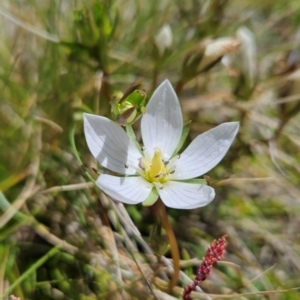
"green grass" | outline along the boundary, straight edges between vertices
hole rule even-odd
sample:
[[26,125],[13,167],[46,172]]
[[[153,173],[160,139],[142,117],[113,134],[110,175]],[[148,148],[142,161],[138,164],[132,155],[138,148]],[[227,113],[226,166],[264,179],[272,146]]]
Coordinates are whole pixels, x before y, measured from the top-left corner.
[[[208,174],[216,190],[217,198],[208,206],[194,211],[168,210],[184,262],[182,262],[182,277],[171,295],[179,300],[188,279],[187,274],[192,277],[210,242],[224,234],[228,235],[228,247],[224,262],[220,263],[201,287],[210,298],[194,292],[195,299],[260,299],[283,300],[298,299],[300,292],[300,248],[299,221],[300,207],[299,102],[298,93],[291,85],[298,86],[289,77],[299,66],[300,56],[294,51],[294,65],[288,60],[291,51],[299,49],[300,43],[296,35],[300,13],[300,3],[296,1],[265,1],[261,2],[225,0],[197,1],[93,1],[36,1],[3,0],[0,5],[0,192],[0,298],[6,299],[11,293],[23,299],[155,299],[169,299],[166,293],[156,291],[168,285],[167,270],[156,259],[147,243],[155,218],[148,209],[141,206],[124,206],[113,202],[91,182],[98,177],[93,168],[100,169],[87,148],[82,129],[82,112],[89,112],[111,117],[110,102],[115,93],[124,91],[135,82],[141,79],[148,98],[162,79],[168,78],[177,89],[186,121],[192,120],[188,141],[207,129],[226,121],[241,121],[241,128],[238,137],[222,162]],[[181,76],[190,70],[181,69],[186,57],[205,39],[232,36],[243,25],[253,32],[257,49],[255,84],[253,90],[249,89],[249,83],[238,70],[243,61],[229,69],[219,62],[210,69],[192,75],[188,82]],[[160,58],[153,39],[164,23],[169,23],[173,32],[173,46]],[[138,121],[133,127],[139,137]]]

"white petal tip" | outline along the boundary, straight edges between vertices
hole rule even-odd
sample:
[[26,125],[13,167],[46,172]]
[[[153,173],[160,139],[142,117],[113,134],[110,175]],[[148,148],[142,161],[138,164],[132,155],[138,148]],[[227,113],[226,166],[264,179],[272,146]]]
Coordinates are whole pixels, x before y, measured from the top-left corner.
[[165,79],[157,88],[157,90],[161,88],[165,88],[164,87],[171,89],[173,92],[174,90],[174,89],[171,83],[168,79]]
[[206,173],[218,164],[227,152],[239,130],[239,122],[226,122],[198,136],[181,155],[180,158],[176,164],[176,171],[173,178],[180,180],[188,179],[197,177]]
[[224,124],[227,124],[228,128],[231,128],[233,133],[234,131],[235,133],[235,135],[238,131],[240,126],[240,123],[238,122],[229,122]]
[[146,112],[143,116],[141,122],[141,131],[144,145],[152,158],[153,154],[153,149],[156,147],[160,148],[165,155],[169,157],[173,154],[180,140],[182,131],[183,123],[182,114],[180,104],[176,94],[170,82],[167,79],[162,82],[154,92],[146,107]]

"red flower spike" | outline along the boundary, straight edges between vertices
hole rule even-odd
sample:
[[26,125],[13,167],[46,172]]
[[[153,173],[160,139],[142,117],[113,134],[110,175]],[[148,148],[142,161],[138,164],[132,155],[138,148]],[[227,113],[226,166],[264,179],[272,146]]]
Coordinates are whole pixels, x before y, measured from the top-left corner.
[[224,257],[225,251],[226,245],[227,247],[226,235],[225,235],[218,239],[219,240],[214,240],[210,245],[202,262],[196,273],[196,275],[194,281],[186,286],[184,290],[183,296],[183,300],[191,300],[190,293],[196,289],[196,286],[200,285],[204,280],[206,280],[215,264]]

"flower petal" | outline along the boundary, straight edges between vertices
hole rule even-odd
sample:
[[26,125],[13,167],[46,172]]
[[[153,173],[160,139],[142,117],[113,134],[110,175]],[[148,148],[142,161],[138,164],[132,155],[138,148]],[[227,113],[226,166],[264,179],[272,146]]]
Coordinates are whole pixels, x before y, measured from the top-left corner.
[[161,149],[163,154],[167,155],[167,159],[171,157],[177,146],[180,140],[182,131],[183,123],[182,114],[178,98],[171,84],[168,80],[165,80],[155,91],[146,107],[146,112],[143,116],[141,122],[141,129],[144,146],[152,158],[154,152],[154,148],[157,147]]
[[102,174],[96,181],[97,185],[101,188],[101,190],[111,197],[113,199],[124,203],[131,204],[135,204],[140,203],[147,199],[153,187],[153,185],[145,180],[141,177],[137,176],[131,177],[120,177],[104,174]]
[[[138,166],[138,161],[141,156],[139,151],[129,137],[121,127],[107,118],[99,116],[84,113],[84,127],[85,137],[89,148],[94,157],[99,161],[102,166],[112,171],[124,174],[134,174],[137,172],[129,166]],[[124,167],[128,165],[128,168]]]
[[204,206],[211,202],[215,196],[215,192],[213,188],[209,186],[205,185],[184,182],[170,181],[164,185],[162,189],[157,189],[160,196],[165,205],[172,208],[183,209],[192,209]]
[[176,168],[173,177],[176,180],[183,180],[197,177],[206,173],[219,163],[225,155],[233,141],[239,129],[239,122],[227,122],[229,123],[224,123],[200,135],[195,139],[192,142],[182,154],[176,163]]

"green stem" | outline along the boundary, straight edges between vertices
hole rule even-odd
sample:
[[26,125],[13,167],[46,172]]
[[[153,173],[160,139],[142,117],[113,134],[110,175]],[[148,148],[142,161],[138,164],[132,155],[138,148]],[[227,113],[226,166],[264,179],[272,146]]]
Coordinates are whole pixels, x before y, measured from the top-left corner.
[[168,216],[166,212],[165,206],[161,200],[160,197],[154,205],[153,206],[155,207],[153,207],[155,211],[158,215],[160,219],[162,225],[168,237],[173,261],[174,271],[173,275],[170,282],[168,289],[169,294],[176,285],[178,281],[180,269],[180,258],[178,246],[176,238],[174,232],[168,219]]
[[76,158],[78,162],[81,166],[84,171],[85,175],[93,182],[95,183],[95,181],[92,177],[88,172],[85,167],[81,159],[77,150],[76,144],[75,142],[75,138],[76,124],[74,124],[69,133],[69,139],[73,153]]
[[60,245],[57,245],[57,246],[53,248],[41,258],[38,261],[31,265],[31,267],[22,274],[16,281],[12,283],[8,289],[2,294],[0,299],[3,299],[8,295],[29,276],[34,272],[41,266],[49,259],[60,251]]
[[152,91],[154,91],[155,90],[157,86],[157,82],[159,74],[159,68],[157,64],[154,67],[153,74],[152,87]]

